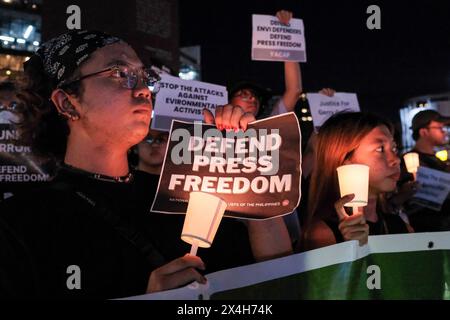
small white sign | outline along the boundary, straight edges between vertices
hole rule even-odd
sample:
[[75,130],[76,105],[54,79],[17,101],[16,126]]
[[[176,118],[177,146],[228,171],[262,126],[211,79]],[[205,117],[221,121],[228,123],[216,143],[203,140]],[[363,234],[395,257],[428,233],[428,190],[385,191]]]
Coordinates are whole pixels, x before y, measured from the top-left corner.
[[303,21],[300,19],[291,19],[288,25],[282,24],[277,17],[268,15],[257,15],[252,15],[253,22],[252,45],[252,60],[273,61],[291,61],[306,62],[306,53]]
[[309,104],[314,126],[315,128],[319,128],[329,117],[336,113],[344,111],[350,111],[359,112],[360,110],[358,101],[356,93],[336,93],[331,97],[318,93],[308,93],[307,97]]
[[417,181],[420,187],[414,196],[413,202],[421,205],[439,212],[450,191],[450,173],[446,173],[438,170],[436,170],[421,166],[418,168],[417,177]]
[[203,120],[203,109],[207,107],[214,115],[216,107],[227,104],[228,98],[226,87],[208,83],[190,80],[184,80],[169,75],[163,74],[161,77],[161,87],[156,96],[154,111],[151,128],[158,130],[169,131],[173,119],[190,122]]

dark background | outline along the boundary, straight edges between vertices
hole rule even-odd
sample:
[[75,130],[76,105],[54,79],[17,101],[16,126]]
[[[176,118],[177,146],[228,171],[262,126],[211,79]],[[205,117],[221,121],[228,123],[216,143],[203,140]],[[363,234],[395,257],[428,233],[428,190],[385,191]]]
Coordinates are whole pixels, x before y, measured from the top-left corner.
[[[227,85],[243,78],[252,79],[272,89],[277,94],[282,93],[284,87],[283,68],[282,63],[251,61],[251,14],[275,14],[278,9],[292,10],[295,17],[304,19],[307,56],[307,62],[301,64],[304,92],[318,91],[323,87],[332,87],[338,91],[357,92],[362,110],[375,112],[390,118],[395,121],[399,121],[398,109],[402,107],[405,100],[415,96],[450,91],[450,1],[433,0],[399,1],[370,1],[360,0],[326,1],[301,0],[293,1],[189,1],[181,0],[179,9],[180,25],[180,46],[202,45],[202,81]],[[366,28],[367,6],[375,4],[381,8],[381,30],[370,30]]]

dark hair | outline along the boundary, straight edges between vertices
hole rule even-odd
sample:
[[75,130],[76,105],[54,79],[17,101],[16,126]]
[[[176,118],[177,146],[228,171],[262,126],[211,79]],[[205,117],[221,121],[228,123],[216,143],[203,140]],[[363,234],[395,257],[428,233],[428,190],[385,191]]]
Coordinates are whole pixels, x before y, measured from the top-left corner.
[[[60,115],[56,107],[50,99],[52,91],[55,89],[55,85],[45,73],[43,64],[41,58],[34,54],[24,65],[25,77],[25,84],[19,91],[17,95],[19,102],[16,108],[21,120],[17,123],[19,129],[22,142],[31,146],[33,152],[42,155],[53,157],[58,160],[62,160],[65,154],[69,129],[66,118]],[[63,89],[69,94],[77,96],[81,94],[81,85],[78,81]],[[78,76],[78,69],[71,77]]]
[[413,140],[416,141],[420,138],[420,132],[419,134],[420,129],[421,128],[414,130],[412,136]]
[[315,216],[319,219],[330,218],[337,218],[334,209],[334,202],[340,198],[339,193],[338,181],[336,169],[351,157],[363,138],[372,130],[381,125],[385,125],[393,133],[393,125],[388,121],[376,115],[359,112],[346,112],[336,114],[327,120],[321,127],[317,136],[317,140],[315,158],[315,166],[312,173],[310,190],[309,191],[307,227]]
[[264,87],[254,82],[248,81],[240,81],[229,89],[229,95],[228,99],[231,100],[238,91],[246,89],[251,91],[255,94],[256,98],[259,102],[260,106],[258,112],[257,117],[261,116],[266,110],[267,104],[271,97],[272,97],[272,93],[270,89]]

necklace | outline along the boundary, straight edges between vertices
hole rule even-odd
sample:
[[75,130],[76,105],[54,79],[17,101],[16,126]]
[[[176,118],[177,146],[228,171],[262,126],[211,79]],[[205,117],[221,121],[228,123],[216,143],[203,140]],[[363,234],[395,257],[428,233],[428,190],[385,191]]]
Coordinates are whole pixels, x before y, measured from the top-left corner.
[[133,175],[130,171],[127,175],[123,176],[110,176],[97,173],[94,173],[83,170],[72,166],[65,163],[64,163],[60,166],[65,169],[73,172],[79,174],[98,180],[103,181],[119,183],[129,183],[133,181]]

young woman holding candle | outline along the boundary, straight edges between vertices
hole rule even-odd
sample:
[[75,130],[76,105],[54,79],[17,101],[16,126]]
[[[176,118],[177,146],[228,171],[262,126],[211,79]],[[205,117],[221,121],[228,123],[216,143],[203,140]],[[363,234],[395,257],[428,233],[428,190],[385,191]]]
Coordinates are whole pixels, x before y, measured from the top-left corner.
[[[368,235],[412,232],[411,227],[404,223],[399,216],[381,211],[381,204],[385,193],[395,190],[400,173],[400,160],[397,155],[397,149],[393,137],[391,124],[387,121],[374,115],[357,112],[351,113],[340,113],[328,119],[320,129],[317,138],[317,150],[315,156],[316,164],[312,174],[311,185],[309,196],[307,225],[304,236],[304,249],[308,250],[330,245],[348,240],[359,240],[360,245],[367,243]],[[368,203],[366,207],[359,208],[357,212],[352,214],[346,211],[344,205],[352,200],[354,195],[350,194],[340,197],[337,173],[337,167],[349,164],[363,164],[369,166],[369,182]]]

